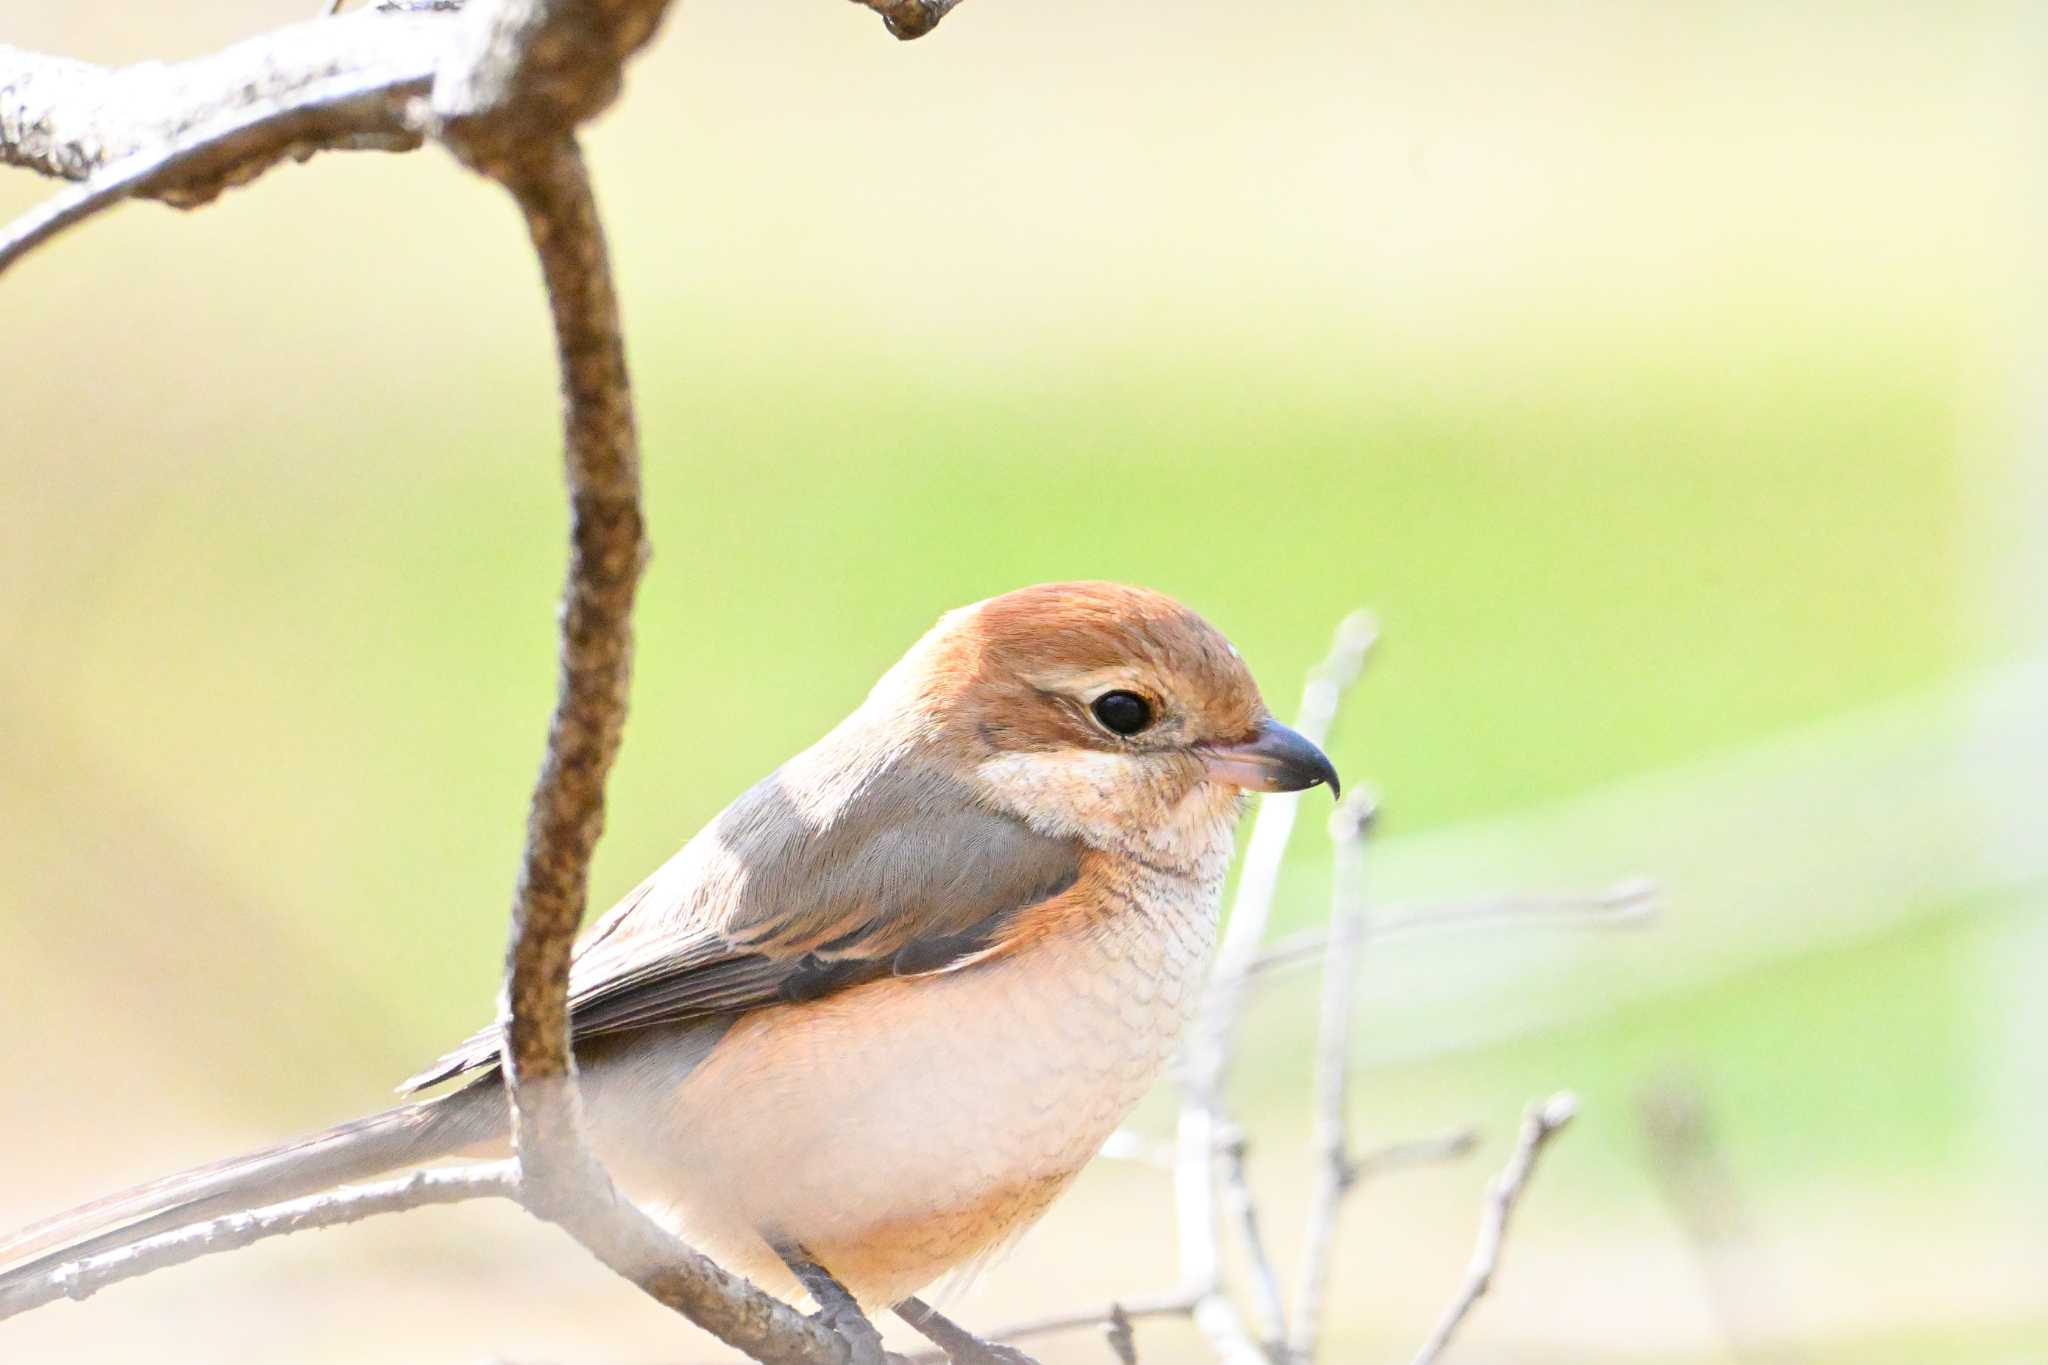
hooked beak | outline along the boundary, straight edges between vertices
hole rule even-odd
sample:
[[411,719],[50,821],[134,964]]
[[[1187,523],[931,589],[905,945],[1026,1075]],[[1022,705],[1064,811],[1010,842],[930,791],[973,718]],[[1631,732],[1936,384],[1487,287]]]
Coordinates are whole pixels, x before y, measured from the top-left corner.
[[1268,716],[1251,740],[1228,745],[1202,746],[1196,749],[1211,781],[1262,792],[1292,792],[1327,783],[1335,797],[1341,790],[1338,774],[1328,758],[1313,742]]

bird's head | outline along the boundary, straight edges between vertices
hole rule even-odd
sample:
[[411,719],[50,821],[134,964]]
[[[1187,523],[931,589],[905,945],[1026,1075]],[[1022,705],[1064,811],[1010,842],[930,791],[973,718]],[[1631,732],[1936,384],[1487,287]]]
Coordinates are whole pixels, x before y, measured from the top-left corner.
[[983,799],[1044,832],[1181,864],[1228,858],[1229,831],[1243,791],[1294,791],[1324,783],[1337,790],[1338,776],[1322,750],[1272,717],[1248,668],[1224,636],[1190,609],[1154,591],[1108,583],[1073,581],[1025,588],[947,614],[904,660],[882,687],[914,703],[931,749]]

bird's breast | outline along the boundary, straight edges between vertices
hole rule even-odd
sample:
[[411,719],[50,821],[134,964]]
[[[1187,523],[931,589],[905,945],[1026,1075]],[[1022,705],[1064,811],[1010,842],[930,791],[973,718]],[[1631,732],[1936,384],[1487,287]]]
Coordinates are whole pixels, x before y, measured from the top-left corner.
[[658,1121],[608,1123],[601,1078],[593,1075],[593,1120],[610,1159],[636,1195],[675,1206],[686,1229],[770,1284],[781,1280],[752,1234],[779,1235],[802,1243],[866,1301],[888,1303],[1003,1242],[1039,1215],[1161,1074],[1195,1002],[1214,931],[1218,887],[1212,878],[1190,878],[1127,860],[1094,860],[1072,890],[1027,912],[1002,950],[971,967],[924,977],[882,980],[808,1004],[771,1007],[740,1017],[707,1058],[662,1103]]

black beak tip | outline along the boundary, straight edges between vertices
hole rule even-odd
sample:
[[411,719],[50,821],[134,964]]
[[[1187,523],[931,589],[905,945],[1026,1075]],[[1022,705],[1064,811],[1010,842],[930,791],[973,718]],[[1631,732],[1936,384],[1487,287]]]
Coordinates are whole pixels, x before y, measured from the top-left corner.
[[1301,774],[1307,779],[1303,784],[1304,788],[1320,785],[1327,786],[1334,800],[1340,800],[1342,792],[1340,777],[1334,766],[1326,756],[1318,752],[1314,759],[1305,764]]
[[1305,790],[1317,785],[1327,785],[1334,799],[1341,799],[1341,780],[1332,762],[1319,746],[1304,736],[1276,722],[1269,722],[1264,743],[1268,746],[1286,780],[1281,790]]
[[1333,764],[1317,744],[1269,716],[1250,740],[1202,751],[1211,777],[1241,789],[1268,792],[1299,792],[1318,785],[1328,785],[1334,798],[1341,797],[1341,782]]

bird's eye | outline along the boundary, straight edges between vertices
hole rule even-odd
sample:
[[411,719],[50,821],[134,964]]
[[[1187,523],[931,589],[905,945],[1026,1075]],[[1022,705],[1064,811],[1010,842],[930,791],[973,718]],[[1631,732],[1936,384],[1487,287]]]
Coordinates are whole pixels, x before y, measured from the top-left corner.
[[1095,717],[1105,728],[1118,735],[1131,736],[1145,729],[1153,721],[1153,708],[1145,698],[1129,691],[1115,690],[1103,694],[1094,701],[1091,708]]

